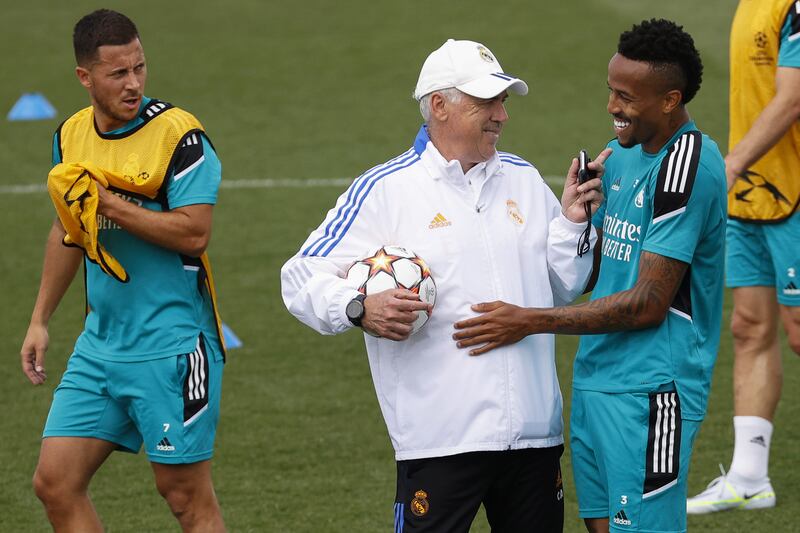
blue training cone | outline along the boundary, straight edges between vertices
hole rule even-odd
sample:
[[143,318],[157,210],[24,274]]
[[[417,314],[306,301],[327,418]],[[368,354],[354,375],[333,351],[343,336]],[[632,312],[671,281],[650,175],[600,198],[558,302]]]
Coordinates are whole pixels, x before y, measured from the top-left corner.
[[230,328],[226,323],[222,323],[222,331],[226,348],[229,349],[233,349],[238,348],[243,346],[242,342]]
[[44,96],[40,93],[24,93],[17,101],[7,115],[8,121],[26,121],[51,119],[56,117],[56,110]]

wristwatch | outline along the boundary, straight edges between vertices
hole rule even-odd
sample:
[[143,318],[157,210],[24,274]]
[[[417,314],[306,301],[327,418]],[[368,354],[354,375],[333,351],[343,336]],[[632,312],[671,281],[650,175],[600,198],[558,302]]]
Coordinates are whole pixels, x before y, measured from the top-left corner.
[[347,317],[354,326],[358,327],[362,327],[362,322],[365,312],[364,301],[366,298],[366,294],[357,294],[347,305],[345,311]]

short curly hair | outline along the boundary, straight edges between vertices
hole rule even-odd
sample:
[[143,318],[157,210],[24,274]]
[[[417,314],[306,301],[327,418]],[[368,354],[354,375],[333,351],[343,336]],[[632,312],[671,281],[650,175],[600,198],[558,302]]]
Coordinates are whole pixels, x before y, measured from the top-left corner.
[[650,19],[633,26],[632,30],[621,33],[617,52],[628,59],[649,63],[654,71],[661,72],[669,84],[680,90],[683,96],[682,103],[687,104],[693,99],[700,87],[702,80],[703,65],[692,38],[682,27],[671,21],[663,19]]

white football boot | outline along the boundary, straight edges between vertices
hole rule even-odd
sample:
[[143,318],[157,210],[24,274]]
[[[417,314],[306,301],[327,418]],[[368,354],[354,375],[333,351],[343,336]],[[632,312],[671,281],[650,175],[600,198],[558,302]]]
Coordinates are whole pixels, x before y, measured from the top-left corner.
[[714,479],[702,493],[687,499],[687,514],[704,514],[733,509],[751,510],[774,507],[776,503],[776,496],[768,478],[757,489],[747,489],[733,484],[728,478],[721,464],[720,467],[722,475]]

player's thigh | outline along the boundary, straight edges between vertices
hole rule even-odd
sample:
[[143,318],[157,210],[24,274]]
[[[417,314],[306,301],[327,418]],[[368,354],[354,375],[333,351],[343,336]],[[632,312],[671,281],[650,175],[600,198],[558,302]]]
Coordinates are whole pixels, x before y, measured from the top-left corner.
[[790,347],[796,354],[800,355],[800,306],[792,306],[782,305],[780,309],[783,326],[786,332]]
[[108,362],[76,353],[70,357],[66,370],[59,385],[55,391],[43,433],[45,439],[53,437],[80,437],[98,439],[112,442],[122,449],[135,453],[141,445],[141,439],[135,426],[127,411],[127,406],[112,396],[108,387]]
[[93,475],[113,451],[117,448],[117,444],[101,439],[78,437],[47,437],[42,440],[39,458],[34,479],[37,492],[41,494],[64,491],[71,492],[81,492],[86,490]]
[[608,497],[605,479],[605,471],[601,469],[602,465],[596,456],[595,441],[593,434],[593,421],[588,411],[587,402],[591,402],[592,393],[573,388],[570,419],[570,446],[571,462],[580,518],[599,518],[608,516]]
[[564,449],[563,444],[555,447],[527,449],[499,452],[495,478],[484,500],[487,517],[493,533],[518,533],[529,532],[546,533],[550,532],[559,533],[563,530],[564,514],[563,489],[560,465],[560,459]]
[[147,455],[151,462],[170,464],[185,464],[205,461],[212,457],[220,406],[221,386],[224,363],[221,352],[215,343],[209,342],[201,336],[194,351],[187,354],[136,363],[116,363],[114,367],[114,385],[116,394],[129,400],[130,406],[129,411],[142,437]]
[[397,462],[397,490],[395,502],[395,530],[406,532],[464,533],[468,532],[489,486],[492,470],[492,454],[504,452],[474,452],[450,456],[402,461]]
[[169,499],[175,497],[186,502],[196,501],[206,503],[208,498],[213,496],[213,486],[211,474],[211,460],[185,464],[173,464],[151,463],[157,487],[160,493]]
[[726,240],[726,286],[730,288],[760,286],[775,287],[775,270],[763,232],[763,225],[750,223],[729,219],[727,223]]
[[761,286],[736,287],[732,291],[734,305],[731,320],[731,330],[735,339],[740,343],[770,345],[776,340],[779,308],[774,287]]

